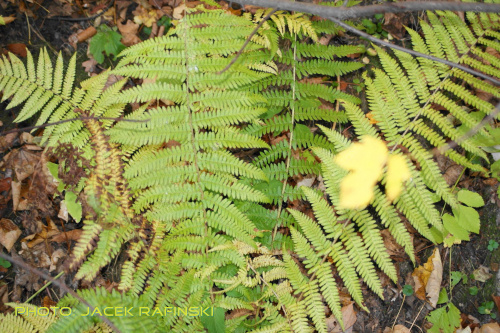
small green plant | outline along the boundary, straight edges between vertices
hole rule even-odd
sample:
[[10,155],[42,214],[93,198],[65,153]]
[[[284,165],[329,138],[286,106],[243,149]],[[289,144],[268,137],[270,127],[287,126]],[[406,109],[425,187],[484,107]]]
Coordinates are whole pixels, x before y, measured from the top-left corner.
[[452,288],[458,284],[461,281],[465,284],[469,283],[468,282],[468,276],[465,274],[461,272],[457,271],[453,271],[450,276],[451,280],[451,286]]
[[[54,178],[59,184],[57,190],[61,192],[65,191],[64,198],[64,203],[69,214],[74,218],[76,222],[80,222],[82,217],[82,207],[81,202],[78,201],[78,195],[73,192],[68,190],[66,186],[59,177],[58,172],[59,174],[59,165],[51,162],[47,162],[47,167],[49,171]],[[81,187],[75,192],[77,193],[81,193]],[[55,194],[56,197],[59,194]]]
[[2,258],[0,258],[0,266],[5,267],[3,268],[7,268],[11,267],[11,263],[8,261]]
[[496,315],[497,314],[493,313],[494,303],[493,301],[486,301],[488,302],[483,302],[479,308],[478,307],[478,312],[481,314],[491,315],[489,316],[493,319],[496,319]]
[[[163,26],[165,27],[165,32],[168,31],[171,26],[171,19],[166,16],[164,16],[160,18],[156,23],[158,27]],[[148,36],[151,34],[152,28],[150,27],[144,27],[142,30],[143,33]]]
[[433,333],[453,333],[456,328],[460,327],[460,312],[452,303],[448,303],[447,305],[440,308],[434,310],[426,317],[429,322],[433,324],[432,328],[431,328],[426,332]]
[[499,247],[499,243],[498,242],[494,240],[490,240],[488,244],[488,247],[487,247],[490,252],[491,250],[491,252],[495,250]]
[[403,288],[403,293],[405,296],[409,296],[413,295],[414,291],[412,286],[410,285],[405,285]]
[[471,287],[469,289],[469,294],[472,296],[474,296],[478,294],[478,288],[475,286]]
[[113,55],[116,59],[116,57],[121,51],[125,49],[125,46],[121,43],[122,35],[116,31],[116,28],[111,28],[106,25],[101,25],[97,28],[98,32],[90,41],[89,51],[97,62],[101,64],[104,62],[104,53],[108,56]]
[[357,85],[356,86],[355,88],[358,93],[362,91],[365,87],[365,84],[363,83],[358,79],[354,79],[353,82],[353,83]]
[[372,35],[375,37],[379,38],[381,37],[386,38],[388,35],[388,33],[382,29],[384,21],[384,15],[382,14],[376,14],[373,20],[367,19],[363,19],[361,23],[361,28],[367,32],[367,33]]
[[479,215],[475,208],[484,206],[484,202],[481,196],[477,193],[462,189],[457,193],[458,201],[466,205],[459,205],[452,209],[454,215],[446,214],[443,215],[443,223],[445,231],[443,234],[445,236],[443,241],[448,247],[461,242],[462,241],[469,241],[469,233],[472,232],[478,234],[480,229],[480,222]]

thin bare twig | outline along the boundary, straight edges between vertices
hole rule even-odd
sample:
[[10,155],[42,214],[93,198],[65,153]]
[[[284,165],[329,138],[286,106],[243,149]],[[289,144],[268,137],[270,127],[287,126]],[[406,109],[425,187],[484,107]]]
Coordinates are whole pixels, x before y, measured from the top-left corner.
[[265,16],[254,29],[246,40],[242,47],[240,49],[236,54],[235,56],[227,66],[222,70],[217,73],[219,75],[223,73],[229,69],[237,60],[242,53],[246,46],[247,46],[251,39],[257,32],[261,27],[271,16],[273,14],[277,11],[277,9],[273,9],[270,13]]
[[[91,309],[93,314],[95,307],[90,304],[70,288],[63,282],[56,280],[47,274],[35,268],[30,266],[20,259],[13,257],[4,253],[0,252],[0,258],[7,260],[12,263],[46,280],[48,280],[65,292],[69,294]],[[121,332],[109,319],[104,316],[98,315],[113,331],[119,333]]]
[[84,117],[73,118],[45,124],[14,129],[7,131],[1,132],[0,135],[4,135],[24,131],[29,131],[35,129],[43,128],[56,125],[78,120],[109,120],[140,123],[148,122],[150,119],[143,120],[125,119],[121,117],[117,118],[109,117],[102,117],[82,116]]
[[[272,287],[273,286],[269,285],[255,269],[250,263],[248,260],[247,263],[250,268],[254,273],[271,291],[275,296],[279,303],[280,299],[280,298],[276,292]],[[281,306],[282,310],[284,313],[290,326],[291,326],[291,324],[288,314],[284,305],[283,303]]]
[[275,8],[279,10],[295,11],[317,15],[324,18],[331,17],[343,20],[364,17],[368,17],[377,14],[410,12],[430,10],[471,11],[474,12],[483,12],[500,13],[500,4],[478,3],[455,2],[443,1],[417,1],[395,2],[373,5],[349,7],[332,7],[310,3],[286,1],[287,0],[232,0],[242,5],[252,5],[262,7]]
[[382,40],[378,38],[372,36],[349,25],[334,17],[326,17],[330,20],[340,26],[346,30],[351,32],[359,36],[367,39],[375,43],[413,55],[427,59],[445,64],[451,67],[457,68],[463,71],[490,81],[500,86],[500,80],[491,77],[482,73],[453,62],[422,53],[399,46]]
[[[490,81],[500,87],[500,81],[482,73],[466,67],[462,65],[442,59],[415,51],[390,43],[384,41],[359,30],[333,17],[329,17],[328,19],[349,31],[359,36],[367,39],[375,43],[394,49],[416,56],[442,63],[455,68]],[[469,138],[478,132],[483,127],[500,113],[500,102],[491,113],[484,117],[482,121],[462,136],[455,141],[452,141],[437,150],[441,154],[450,149],[458,147],[459,143]]]
[[[346,226],[351,220],[350,218],[346,220],[345,220],[342,226],[342,232],[336,237],[333,240],[329,246],[329,248],[332,248],[336,243],[340,237]],[[322,266],[327,260],[330,253],[330,251],[327,251],[325,255],[323,257],[321,261],[317,266],[318,267]],[[315,270],[309,280],[310,281],[314,280],[316,278],[318,270]],[[301,292],[298,297],[298,303],[302,300],[304,296],[304,292]]]
[[476,134],[480,129],[486,125],[491,121],[496,118],[496,117],[500,112],[500,102],[492,112],[484,117],[481,122],[460,137],[455,141],[451,141],[446,145],[439,148],[436,148],[439,153],[443,153],[448,150],[456,148],[462,141],[466,140]]

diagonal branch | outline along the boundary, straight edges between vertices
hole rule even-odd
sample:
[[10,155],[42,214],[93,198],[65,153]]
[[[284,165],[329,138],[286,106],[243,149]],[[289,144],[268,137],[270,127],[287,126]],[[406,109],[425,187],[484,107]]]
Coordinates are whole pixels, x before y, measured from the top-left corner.
[[485,126],[491,121],[495,119],[500,112],[500,103],[496,105],[494,110],[483,118],[480,123],[479,123],[474,127],[460,137],[454,141],[449,141],[446,145],[439,148],[435,148],[434,150],[442,154],[448,150],[458,147],[460,143],[475,135],[481,128]]
[[217,73],[219,75],[223,73],[229,69],[237,60],[245,48],[251,40],[251,39],[258,31],[262,26],[277,10],[278,9],[274,9],[266,15],[259,23],[254,29],[244,43],[240,49],[236,54],[228,65],[222,70]]
[[396,13],[433,10],[467,11],[480,12],[500,13],[500,4],[478,3],[455,2],[443,1],[412,1],[363,6],[349,7],[333,7],[301,2],[295,2],[284,0],[232,0],[242,5],[252,5],[262,7],[274,8],[280,10],[295,11],[317,15],[324,18],[331,17],[343,20],[363,17],[367,17],[382,13]]
[[469,68],[459,64],[446,60],[422,53],[409,49],[384,41],[378,38],[372,36],[349,25],[334,17],[326,17],[331,21],[340,26],[346,30],[351,32],[359,36],[367,39],[375,43],[413,55],[445,64],[452,67],[457,68],[472,75],[477,76],[490,81],[499,86],[500,86],[500,80],[491,77],[482,73]]
[[[371,41],[375,43],[420,57],[439,62],[490,81],[500,87],[500,81],[482,73],[466,67],[462,65],[432,56],[408,49],[382,40],[374,37],[351,26],[333,17],[329,17],[328,19],[347,30]],[[483,120],[473,128],[455,141],[452,141],[436,150],[434,151],[442,154],[447,150],[455,148],[463,141],[469,138],[478,132],[483,127],[500,113],[500,104],[498,104],[492,112],[483,118]]]
[[82,116],[84,117],[73,118],[45,124],[14,129],[2,132],[0,132],[0,136],[13,133],[24,131],[29,131],[35,129],[43,128],[47,127],[61,124],[78,120],[109,120],[129,122],[141,123],[148,122],[150,119],[143,120],[125,119],[122,117],[115,118],[111,117],[100,117],[86,116]]

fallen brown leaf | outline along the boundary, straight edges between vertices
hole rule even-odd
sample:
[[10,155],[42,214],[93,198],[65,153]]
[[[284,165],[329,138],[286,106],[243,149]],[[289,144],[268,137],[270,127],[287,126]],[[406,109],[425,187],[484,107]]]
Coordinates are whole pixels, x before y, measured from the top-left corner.
[[[144,7],[140,6],[135,10],[133,11],[134,17],[134,22],[137,24],[143,24],[148,27],[151,27],[153,23],[157,21],[161,16],[155,9],[145,9]],[[175,14],[174,17],[175,19]]]
[[497,323],[489,323],[484,325],[479,329],[479,333],[500,333],[500,325]]
[[29,207],[29,202],[27,198],[27,192],[22,186],[22,182],[12,181],[11,184],[12,193],[13,207],[13,211],[20,211],[27,210]]
[[6,25],[14,21],[15,19],[15,17],[4,17],[0,16],[2,21],[3,21],[3,24]]
[[57,235],[61,233],[58,229],[54,222],[51,219],[47,218],[47,225],[42,225],[42,231],[38,233],[30,235],[21,240],[26,243],[27,243],[28,248],[31,248],[38,244],[42,243],[48,240],[53,236]]
[[228,314],[225,319],[228,320],[234,319],[239,317],[251,315],[253,313],[251,310],[247,309],[235,309]]
[[345,306],[341,309],[344,325],[345,330],[343,332],[340,326],[336,319],[333,315],[327,318],[327,329],[329,333],[336,333],[347,332],[352,331],[352,327],[358,318],[354,309],[353,303],[349,303],[351,304]]
[[420,299],[425,300],[428,298],[429,303],[434,307],[436,306],[441,286],[443,270],[442,263],[438,249],[435,248],[432,255],[428,258],[428,261],[422,266],[417,267],[412,274],[415,284],[415,295]]
[[[474,329],[479,327],[480,325],[480,323],[478,319],[470,315],[467,315],[463,313],[461,313],[460,316],[461,325],[467,327],[465,328],[469,327],[469,332]],[[457,330],[457,333],[459,333],[459,330]]]
[[69,212],[68,212],[66,204],[64,200],[61,200],[60,204],[60,208],[57,217],[65,221],[66,222],[68,222],[69,216]]
[[2,152],[12,147],[14,143],[17,138],[18,133],[10,133],[6,135],[1,137],[0,138],[0,151],[2,151]]
[[90,74],[91,73],[95,73],[97,68],[98,62],[94,59],[92,58],[88,60],[83,62],[82,63],[82,67],[84,67],[86,72]]
[[493,275],[489,273],[489,268],[481,265],[479,268],[473,271],[474,278],[476,281],[485,282],[491,278],[492,276]]
[[310,188],[311,188],[316,179],[317,178],[313,176],[311,177],[305,177],[299,181],[297,182],[296,187],[299,188],[302,186],[304,186]]
[[2,311],[2,313],[5,313],[6,308],[4,304],[8,303],[9,301],[9,294],[8,285],[5,283],[4,285],[2,281],[2,284],[0,284],[0,311]]
[[471,328],[468,326],[463,329],[457,329],[455,333],[472,333]]
[[394,329],[387,327],[384,329],[383,333],[410,333],[410,330],[406,327],[402,325],[398,325],[394,326]]
[[403,28],[404,20],[404,14],[386,13],[385,12],[384,19],[384,29],[397,39],[402,39],[406,33],[406,29]]
[[126,46],[130,46],[141,42],[141,39],[137,36],[138,30],[140,25],[131,21],[132,20],[127,20],[126,24],[122,24],[118,21],[117,26],[119,30],[123,37],[122,36],[121,42]]
[[59,4],[56,3],[51,5],[48,8],[49,11],[47,16],[49,17],[60,16],[70,16],[73,14],[74,10],[73,6],[69,3]]
[[56,270],[57,268],[57,263],[61,260],[59,259],[63,258],[67,256],[67,253],[62,249],[58,249],[52,253],[50,266],[49,268],[49,272],[52,272]]
[[29,133],[25,132],[22,132],[20,136],[20,139],[21,143],[26,144],[32,144],[33,142],[34,137]]
[[20,182],[29,177],[34,172],[37,165],[39,161],[39,155],[36,153],[34,153],[24,147],[13,150],[3,157],[3,163],[6,167],[14,170],[16,174],[16,180]]
[[57,303],[58,302],[53,301],[49,296],[45,296],[43,299],[42,303],[43,305],[41,306],[48,308],[54,307]]
[[21,234],[21,230],[9,219],[2,218],[0,221],[0,244],[4,246],[9,253],[10,251],[17,240]]
[[450,166],[445,172],[443,176],[448,185],[453,186],[451,185],[455,184],[458,179],[462,173],[464,167],[456,164],[451,166]]
[[21,43],[15,43],[11,44],[8,44],[7,47],[9,51],[20,57],[25,58],[27,55],[27,49],[25,44]]
[[173,14],[173,18],[179,20],[183,18],[185,12],[186,6],[185,4],[181,4],[181,5],[175,8],[174,7]]
[[333,37],[333,35],[325,35],[327,36],[322,36],[319,40],[319,44],[324,45],[329,45],[330,41]]
[[51,242],[55,242],[60,243],[68,241],[77,241],[80,237],[82,233],[82,229],[76,229],[65,232],[62,232],[54,236],[50,239]]
[[11,188],[11,179],[9,176],[8,178],[0,179],[0,192],[7,191]]

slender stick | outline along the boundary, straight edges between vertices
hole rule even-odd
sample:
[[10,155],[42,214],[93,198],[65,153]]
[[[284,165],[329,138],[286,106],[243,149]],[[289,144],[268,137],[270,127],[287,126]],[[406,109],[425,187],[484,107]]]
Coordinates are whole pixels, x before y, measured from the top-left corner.
[[247,46],[251,39],[257,32],[262,26],[277,10],[278,9],[274,9],[264,17],[254,29],[246,40],[242,47],[240,49],[236,54],[235,56],[227,66],[222,70],[217,73],[219,75],[223,73],[229,69],[237,60],[242,53],[246,46]]
[[398,312],[393,322],[391,329],[394,330],[395,325],[400,314],[402,308],[404,304],[406,297],[406,296],[407,295],[403,294],[403,299],[398,311]]
[[140,123],[148,122],[150,119],[143,120],[125,119],[121,117],[116,118],[110,117],[100,117],[86,116],[82,116],[84,117],[73,118],[45,124],[14,129],[7,131],[1,132],[0,135],[4,135],[17,132],[24,131],[29,131],[35,129],[48,127],[65,123],[78,120],[109,120]]
[[[52,284],[52,281],[49,281],[41,288],[25,301],[25,303],[28,303],[33,299],[40,293]],[[54,277],[54,281],[55,280],[62,276],[65,272],[63,271],[58,274],[58,275]]]
[[462,141],[466,140],[471,137],[475,134],[483,127],[492,120],[496,118],[496,117],[500,112],[500,103],[496,105],[494,110],[483,118],[481,122],[460,137],[455,141],[451,141],[446,145],[439,148],[436,148],[441,154],[450,149],[456,148]]
[[463,11],[481,12],[500,13],[500,4],[478,3],[455,2],[443,1],[416,1],[396,2],[365,6],[345,7],[332,7],[310,3],[286,1],[287,0],[232,0],[242,5],[252,5],[261,7],[274,8],[280,10],[295,11],[317,15],[321,17],[328,18],[332,17],[342,20],[373,16],[377,14],[410,12],[430,10],[434,11],[437,10]]
[[[46,280],[48,280],[65,292],[68,293],[91,309],[93,313],[95,308],[94,306],[93,306],[66,285],[64,282],[56,280],[47,274],[35,268],[30,266],[20,259],[13,257],[4,253],[0,252],[0,258],[2,258],[9,261],[15,265],[19,266],[24,269]],[[98,315],[113,331],[117,333],[122,333],[109,319],[104,316]]]
[[334,17],[328,17],[328,19],[340,26],[346,30],[351,32],[359,36],[367,39],[375,43],[413,55],[445,64],[451,67],[457,68],[463,71],[490,81],[500,86],[500,80],[491,77],[482,73],[453,62],[422,53],[399,46],[382,40],[378,38],[372,36],[349,25]]

